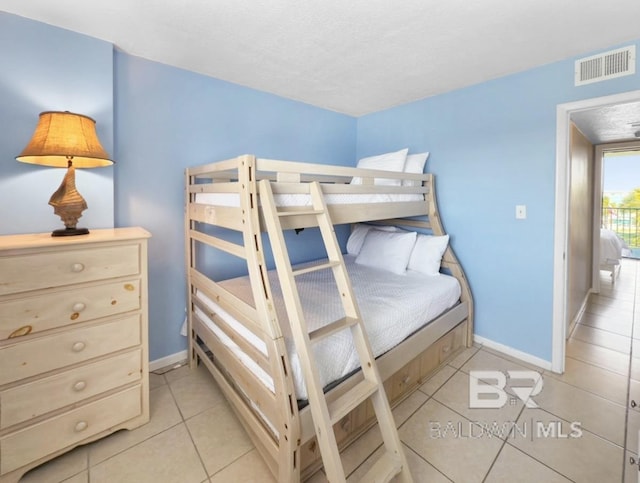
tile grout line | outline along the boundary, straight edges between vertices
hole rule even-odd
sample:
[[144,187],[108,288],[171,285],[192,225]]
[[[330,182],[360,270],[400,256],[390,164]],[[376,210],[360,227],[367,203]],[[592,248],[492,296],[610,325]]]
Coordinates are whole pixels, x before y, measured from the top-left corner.
[[[589,327],[593,329],[601,330],[608,333],[625,337],[629,337],[633,338],[632,336],[623,334],[609,330],[605,328],[595,326],[581,320],[580,324],[584,326]],[[599,317],[611,320],[615,320],[615,318],[612,318],[600,315]],[[631,331],[632,333],[633,329],[633,323],[632,324]],[[634,315],[632,315],[632,321],[633,321]]]
[[[606,366],[597,361],[589,360],[585,357],[580,355],[580,356],[585,358],[580,358],[575,355],[571,356],[567,355],[566,358],[568,358],[605,370],[611,373],[616,374],[625,378],[628,378],[628,373],[622,372],[618,370],[611,367]],[[622,354],[624,355],[631,359],[630,354]]]
[[[424,395],[428,398],[421,404],[398,426],[398,430],[404,426],[427,402],[433,399],[434,401],[439,402],[432,396],[460,371],[460,369],[446,363],[416,390]],[[434,378],[438,373],[442,371],[445,367],[449,367],[453,369],[453,373],[432,392],[434,393],[430,395],[422,391],[420,388],[430,380]],[[403,446],[407,448],[432,467],[439,473],[443,475],[447,480],[452,481],[449,477],[433,464],[417,452],[407,443],[401,440]],[[358,468],[368,460],[379,447],[379,445],[365,460]],[[464,361],[463,365],[479,352],[477,351]],[[356,468],[349,476],[350,476],[358,469]]]
[[577,483],[573,479],[564,474],[550,466],[545,463],[537,458],[527,453],[521,449],[516,446],[512,444],[508,440],[504,443],[511,448],[521,453],[525,456],[532,459],[550,470],[564,478],[573,483]]
[[[548,371],[544,374],[560,382],[564,383],[570,386],[607,400],[618,405],[624,406],[626,404],[611,400],[607,397],[584,388],[559,378],[554,375],[554,373]],[[566,357],[582,363],[608,372],[612,374],[617,376],[626,377],[626,376],[593,364],[573,358],[566,356]]]
[[[509,436],[507,436],[502,442],[501,446],[488,469],[482,481],[484,483],[488,477],[496,463],[505,446],[507,443]],[[516,417],[514,422],[516,425],[523,413],[525,408],[524,404],[520,411]]]
[[[195,414],[188,418],[185,417],[176,399],[170,382],[165,378],[171,396],[180,414],[182,420],[180,424],[184,425],[190,440],[197,454],[203,469],[206,476],[206,480],[210,481],[210,478],[222,471],[256,448],[253,446],[246,452],[231,461],[226,465],[218,470],[213,475],[209,475],[208,471],[201,454],[188,426],[187,421],[209,410],[214,406],[205,409]],[[189,376],[187,375],[177,379],[176,381]],[[173,369],[178,369],[184,365],[181,365]],[[164,378],[166,372],[162,374]]]
[[[87,456],[88,460],[87,465],[87,470],[93,467],[95,467],[125,452],[142,444],[159,435],[176,427],[181,424],[186,422],[182,420],[138,442],[137,443],[122,449],[116,452],[103,460],[98,462],[95,464],[91,464],[90,453],[89,446],[103,440],[101,439],[87,444]],[[176,407],[179,412],[179,407],[170,389],[168,382],[167,383],[168,388],[169,386],[169,391]],[[163,386],[158,386],[154,390],[159,388]],[[89,473],[90,476],[90,470]]]
[[[253,451],[257,451],[257,447],[253,446],[247,451],[231,461],[227,464],[211,475],[209,475],[203,462],[199,452],[195,443],[192,438],[192,441],[205,470],[205,474],[207,474],[207,479],[209,479],[220,473],[235,463],[239,460]],[[189,437],[191,438],[191,433]],[[261,455],[258,456],[262,457]]]
[[[624,336],[619,334],[615,334],[630,340],[629,341],[630,347],[629,352],[625,352],[593,342],[582,339],[576,336],[572,333],[569,339],[573,339],[580,342],[602,348],[610,350],[621,354],[630,355],[631,348],[632,342],[632,336]],[[574,332],[581,324],[577,323],[574,329]],[[588,327],[595,330],[602,330],[598,329],[588,326],[582,326],[584,327]],[[614,333],[608,332],[609,335]]]
[[[461,369],[465,365],[478,354],[479,354],[482,349],[481,347],[463,363],[457,368],[454,367],[455,370],[452,375],[448,377],[446,381],[439,386],[429,398],[432,399],[439,404],[471,423],[482,428],[483,427],[479,425],[454,409],[450,407],[445,403],[439,400],[434,397],[437,392],[459,372],[468,377],[472,377]],[[497,435],[493,435],[501,441],[500,448],[496,454],[487,472],[482,480],[484,482],[489,475],[508,439],[508,435],[504,440]],[[524,410],[524,404],[515,419],[517,421]],[[424,458],[423,459],[437,470],[438,468]],[[405,445],[408,447],[415,453],[417,453],[409,445]],[[497,357],[501,357],[491,352],[486,353],[494,355]],[[503,359],[512,363],[514,362],[507,359]]]
[[[385,445],[383,441],[382,443],[376,446],[366,457],[363,461],[359,464],[347,475],[346,474],[347,479],[352,475],[363,465],[369,460],[378,449]],[[401,424],[397,426],[397,431],[423,406],[433,397],[421,391],[419,387],[415,390],[426,396],[427,399],[418,406]],[[345,450],[349,447],[356,443],[358,439],[366,434],[366,431],[357,439],[352,442]],[[403,445],[408,447],[411,449],[405,442],[401,441]],[[377,424],[370,428],[367,432],[377,426]],[[428,380],[423,383],[424,385]],[[403,402],[407,400],[407,397]]]
[[[500,448],[489,469],[483,480],[484,483],[490,472],[504,448],[505,444],[509,444],[513,448],[517,449],[525,455],[531,458],[572,482],[573,480],[557,470],[536,459],[536,458],[522,450],[508,443],[509,435],[503,440],[500,438],[503,443]],[[617,402],[608,399],[600,395],[588,391],[583,388],[559,380],[557,380],[577,389],[582,390],[619,406],[624,408],[624,406]],[[622,452],[624,457],[624,446],[621,446],[607,439],[588,429],[583,429],[595,437],[623,450]],[[468,418],[451,407],[432,396],[435,401],[446,407],[463,418],[468,420]],[[486,352],[500,358],[510,363],[518,365],[518,363],[503,357],[500,355],[491,351]],[[477,351],[474,355],[465,362],[458,370],[463,373],[469,375],[462,370],[462,367],[481,351]],[[543,411],[551,415],[560,419],[565,419],[545,409],[539,408]],[[523,413],[526,408],[524,404],[516,419],[516,422]],[[616,375],[616,372],[601,368]],[[592,364],[588,364],[595,367],[599,367]],[[626,445],[626,438],[624,442]]]
[[632,369],[633,365],[633,338],[635,330],[636,314],[638,291],[637,281],[638,277],[637,262],[634,264],[635,272],[635,288],[633,304],[634,308],[632,316],[631,337],[631,343],[629,357],[628,376],[627,381],[626,404],[624,434],[624,443],[622,457],[622,479],[625,480],[627,470],[626,459],[626,455],[628,450],[629,426],[630,397]]
[[425,458],[404,442],[402,442],[403,446],[405,447],[414,454],[433,468],[440,474],[449,481],[453,483],[453,480],[450,478],[438,468],[433,464],[431,463]]
[[[624,450],[624,444],[620,445],[600,435],[594,431],[590,429],[588,429],[581,425],[580,427],[583,432],[586,432],[596,437],[601,440],[617,447]],[[551,412],[551,410],[539,407],[540,410],[548,414],[564,421],[568,423],[572,422],[563,417]]]
[[[459,416],[473,424],[475,423],[462,414],[450,407],[445,403],[440,401],[433,396],[450,380],[459,372],[466,376],[471,377],[468,373],[464,372],[461,368],[465,365],[483,349],[481,348],[477,351],[462,364],[459,369],[452,366],[455,370],[453,374],[442,384],[437,388],[433,395],[429,396],[429,398],[440,404]],[[496,435],[495,435],[501,442],[501,446],[488,469],[482,481],[483,483],[487,479],[497,460],[508,442],[509,436],[503,439]],[[486,352],[500,358],[510,363],[518,365],[516,362],[502,357],[501,356],[490,351]],[[523,413],[525,409],[525,405],[523,405],[515,419],[516,423]],[[539,461],[523,451],[516,448],[521,452],[528,457],[537,461]],[[557,471],[540,462],[542,464],[556,473],[563,475]],[[422,458],[424,460],[439,471],[437,467],[432,464],[426,459]],[[404,444],[413,452],[421,456],[408,445]]]

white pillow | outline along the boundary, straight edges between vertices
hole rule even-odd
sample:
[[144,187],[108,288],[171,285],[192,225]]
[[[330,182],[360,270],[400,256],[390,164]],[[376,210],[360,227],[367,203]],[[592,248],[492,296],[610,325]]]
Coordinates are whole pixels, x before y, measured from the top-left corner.
[[428,275],[438,275],[442,257],[447,247],[449,240],[449,235],[437,236],[419,234],[409,260],[407,268]]
[[[360,159],[357,164],[357,168],[383,170],[399,172],[403,172],[408,151],[408,148],[397,151],[375,156],[368,157]],[[397,186],[401,185],[401,179],[374,178],[374,184],[377,185]],[[359,185],[364,183],[362,177],[354,177],[351,182],[351,184]]]
[[365,238],[368,232],[373,229],[390,232],[399,231],[399,228],[392,226],[381,226],[358,223],[353,226],[352,231],[347,241],[346,248],[348,254],[357,256],[360,252]]
[[392,272],[398,274],[404,274],[416,239],[416,232],[404,231],[390,232],[373,229],[368,232],[364,240],[364,242],[355,262],[359,264]]
[[[409,173],[420,174],[424,173],[424,167],[430,152],[423,153],[407,155],[403,172]],[[403,180],[402,183],[403,186],[419,186],[422,184],[416,180]]]

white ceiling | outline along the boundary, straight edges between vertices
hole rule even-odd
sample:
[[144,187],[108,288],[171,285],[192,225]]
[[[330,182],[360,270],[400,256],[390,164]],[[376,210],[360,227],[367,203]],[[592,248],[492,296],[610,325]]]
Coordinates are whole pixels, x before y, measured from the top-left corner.
[[362,115],[563,59],[637,39],[640,35],[640,0],[402,0],[89,0],[0,0],[0,10],[30,18],[106,40],[128,53],[354,116]]

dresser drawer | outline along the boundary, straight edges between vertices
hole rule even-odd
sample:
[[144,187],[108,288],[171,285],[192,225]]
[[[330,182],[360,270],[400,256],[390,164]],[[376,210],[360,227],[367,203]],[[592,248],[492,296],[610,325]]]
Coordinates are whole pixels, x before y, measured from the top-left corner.
[[81,441],[142,414],[142,386],[135,386],[121,392],[77,408],[24,429],[8,435],[0,439],[0,450],[2,457],[0,464],[0,473],[5,474],[50,454],[64,447],[73,445]]
[[86,321],[136,310],[140,308],[140,280],[132,280],[89,287],[80,287],[70,290],[63,290],[6,301],[0,305],[0,340],[21,336],[75,323]]
[[72,250],[43,252],[7,257],[0,257],[0,295],[34,290],[137,274],[140,272],[140,249],[137,243],[117,246],[89,247]]
[[107,323],[79,328],[72,331],[21,341],[20,338],[10,339],[10,343],[0,349],[0,385],[84,361],[122,349],[139,345],[141,341],[141,326],[140,313],[128,317]]
[[141,380],[141,350],[137,349],[108,359],[92,363],[4,391],[0,393],[0,430],[8,427],[42,415],[118,387]]

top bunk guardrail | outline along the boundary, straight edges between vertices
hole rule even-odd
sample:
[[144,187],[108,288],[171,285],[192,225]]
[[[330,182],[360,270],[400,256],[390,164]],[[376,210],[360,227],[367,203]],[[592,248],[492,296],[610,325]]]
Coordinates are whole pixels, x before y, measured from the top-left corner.
[[[215,225],[239,231],[244,229],[246,221],[246,212],[259,206],[257,181],[267,179],[272,181],[272,188],[281,211],[304,211],[310,205],[309,182],[318,181],[322,187],[333,223],[338,224],[429,215],[432,175],[397,172],[256,158],[250,154],[236,158],[187,169],[189,202],[188,215],[191,220]],[[316,225],[315,216],[293,215],[284,219],[284,229],[304,228]],[[261,219],[261,229],[265,225]]]

